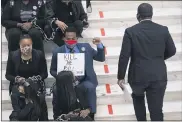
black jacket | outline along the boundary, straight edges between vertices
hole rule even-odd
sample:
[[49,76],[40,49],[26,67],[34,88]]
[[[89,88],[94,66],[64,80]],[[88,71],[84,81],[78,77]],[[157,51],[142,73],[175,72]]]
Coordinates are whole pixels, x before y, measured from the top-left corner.
[[[5,6],[4,11],[3,9],[2,20],[1,18],[2,24],[1,22],[2,26],[3,26],[7,29],[11,28],[15,28],[17,27],[17,23],[23,23],[20,17],[20,13],[21,5],[22,0],[13,0],[14,1],[14,5],[12,6],[10,1],[12,0],[10,0],[9,0]],[[41,27],[43,27],[46,21],[44,17],[45,17],[45,6],[43,0],[30,0],[31,5],[32,3],[32,8],[33,10],[33,6],[37,6],[37,15],[33,16],[37,18],[36,24],[40,26]],[[41,2],[42,5],[41,5],[39,9],[38,1],[42,1]]]
[[[12,86],[15,82],[15,77],[19,75],[18,73],[18,69],[20,64],[21,58],[21,54],[20,50],[16,50],[18,51],[14,51],[10,53],[8,58],[6,70],[6,74],[5,75],[6,79],[10,81],[10,89],[9,89],[11,93],[11,91]],[[46,79],[48,76],[46,60],[44,55],[41,51],[33,49],[32,52],[32,62],[34,66],[35,75],[40,75],[42,78],[42,80]]]
[[123,39],[122,48],[119,59],[118,70],[118,79],[124,79],[129,59],[131,56],[131,61],[130,63],[128,77],[128,83],[137,82],[157,81],[164,80],[162,81],[167,81],[167,71],[165,61],[167,59],[176,54],[176,48],[175,46],[172,38],[169,32],[167,27],[155,23],[149,20],[145,20],[131,27],[126,29],[125,32]]
[[[87,14],[86,14],[82,5],[80,1],[72,1],[71,3],[74,17],[73,18],[76,22],[76,20],[80,20],[83,21],[85,19],[87,20],[88,19]],[[56,7],[55,3],[56,5],[56,0],[48,0],[46,4],[46,18],[49,18],[48,24],[49,23],[50,25],[50,21],[51,22],[53,18],[57,18],[56,14],[60,14],[58,13],[60,12],[55,9],[56,8],[55,5]],[[61,8],[60,9],[61,11]]]
[[[11,97],[11,99],[13,110],[10,116],[9,117],[11,121],[16,121],[14,120],[23,121],[38,121],[36,120],[43,121],[48,121],[47,114],[47,107],[44,105],[47,103],[42,100],[41,101],[40,107],[41,111],[40,110],[40,115],[36,115],[35,111],[35,107],[33,103],[30,103],[26,104],[25,102],[25,98],[24,94],[18,92],[17,90],[18,89],[13,89]],[[14,91],[16,90],[16,92]]]

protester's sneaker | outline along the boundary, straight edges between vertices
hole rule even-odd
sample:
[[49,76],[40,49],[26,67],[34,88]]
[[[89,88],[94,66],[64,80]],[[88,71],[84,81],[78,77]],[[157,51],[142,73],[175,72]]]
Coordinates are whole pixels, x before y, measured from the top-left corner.
[[94,113],[90,113],[90,115],[89,116],[93,119],[91,120],[95,121],[95,114]]
[[83,28],[85,29],[89,27],[89,25],[88,21],[83,21]]
[[90,3],[87,7],[87,13],[91,13],[92,11],[92,7]]

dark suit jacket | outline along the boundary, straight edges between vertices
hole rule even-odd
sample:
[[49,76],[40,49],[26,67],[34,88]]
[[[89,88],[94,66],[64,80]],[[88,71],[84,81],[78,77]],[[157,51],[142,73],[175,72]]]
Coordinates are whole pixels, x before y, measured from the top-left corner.
[[[14,51],[10,53],[8,59],[7,64],[6,73],[5,75],[6,79],[10,81],[10,89],[9,89],[11,93],[11,91],[12,86],[15,82],[15,77],[18,76],[19,76],[18,71],[19,66],[21,61],[21,54],[20,50],[16,50],[18,51]],[[32,52],[32,60],[34,67],[35,75],[39,75],[41,76],[43,80],[47,78],[48,76],[46,60],[44,55],[41,51],[33,49]]]
[[120,53],[118,68],[118,79],[124,79],[129,59],[131,56],[131,61],[130,63],[128,77],[128,83],[135,82],[159,81],[160,80],[167,81],[167,74],[165,60],[176,54],[176,48],[174,44],[173,40],[169,32],[167,27],[155,23],[149,20],[145,20],[125,30],[125,33],[123,38],[122,49]]
[[[104,48],[103,49],[99,49],[98,47],[97,51],[92,48],[88,43],[78,43],[77,45],[80,52],[81,53],[85,53],[85,79],[83,80],[88,81],[89,81],[93,83],[94,85],[98,85],[97,77],[96,76],[93,65],[93,59],[97,61],[101,61],[101,62],[105,61],[105,57]],[[51,75],[55,77],[56,79],[57,73],[57,54],[60,53],[66,53],[65,46],[64,44],[63,46],[56,48],[53,52],[52,60],[51,65],[50,71]],[[80,50],[82,49],[80,48],[85,47],[85,51]]]

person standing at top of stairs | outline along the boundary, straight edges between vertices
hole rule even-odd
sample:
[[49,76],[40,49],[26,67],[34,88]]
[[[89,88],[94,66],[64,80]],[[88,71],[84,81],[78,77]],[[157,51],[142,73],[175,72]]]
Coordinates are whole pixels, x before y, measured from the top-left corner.
[[124,81],[125,75],[129,59],[131,56],[131,59],[128,76],[128,81],[132,89],[132,95],[135,113],[136,117],[138,121],[146,121],[146,117],[145,98],[144,100],[145,95],[144,92],[146,92],[146,96],[148,104],[148,108],[150,113],[150,117],[152,121],[163,121],[163,110],[162,112],[163,104],[163,100],[166,88],[167,82],[167,71],[166,67],[165,60],[173,56],[176,52],[176,48],[172,38],[167,27],[155,23],[151,21],[153,14],[153,8],[150,4],[146,3],[141,3],[138,8],[137,19],[139,23],[131,27],[126,29],[125,32],[122,45],[122,49],[120,53],[118,68],[118,83],[122,88]]

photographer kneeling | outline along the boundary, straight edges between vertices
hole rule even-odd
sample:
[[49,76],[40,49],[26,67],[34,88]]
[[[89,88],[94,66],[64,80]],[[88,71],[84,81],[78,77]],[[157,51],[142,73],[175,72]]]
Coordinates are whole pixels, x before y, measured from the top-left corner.
[[29,79],[27,81],[23,80],[21,82],[17,82],[15,87],[13,89],[11,96],[11,98],[13,110],[9,118],[10,118],[10,121],[41,121],[48,120],[46,116],[47,109],[42,105],[45,104],[37,94],[36,90],[34,86],[34,81]]
[[62,120],[75,121],[92,121],[92,118],[90,117],[91,111],[88,104],[87,98],[82,95],[83,94],[81,90],[76,86],[75,78],[72,72],[70,71],[63,71],[59,73],[56,79],[56,84],[53,88],[53,103],[52,101],[53,106],[54,120],[58,120],[58,121]]
[[[13,99],[15,94],[17,96],[16,100],[17,98],[17,104],[21,104],[21,102],[18,102],[19,101],[21,101],[21,96],[19,93],[18,89],[17,84],[20,84],[25,81],[33,82],[32,86],[31,87],[36,90],[36,95],[40,95],[39,96],[43,102],[44,103],[40,105],[43,105],[41,109],[45,109],[43,113],[40,114],[44,114],[44,120],[48,120],[47,105],[46,106],[45,95],[42,93],[45,91],[45,87],[44,80],[45,79],[48,77],[46,60],[44,55],[43,52],[38,50],[32,49],[32,40],[29,35],[23,35],[20,40],[20,49],[17,50],[10,53],[8,58],[6,70],[6,75],[5,75],[7,80],[10,81],[9,92],[13,94],[12,95]],[[20,105],[13,105],[14,112],[15,111],[20,111],[20,108],[23,109],[20,107],[16,107]],[[13,100],[12,103],[13,104],[14,104]]]

